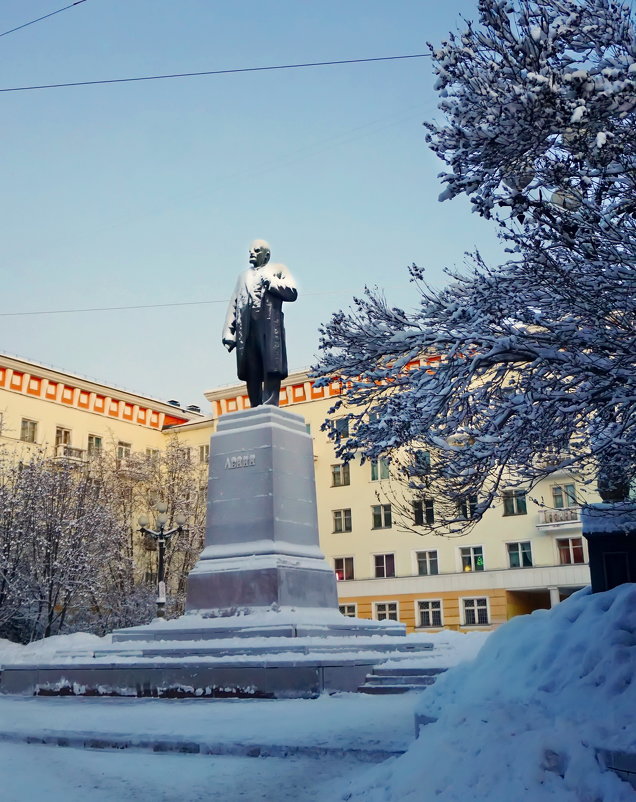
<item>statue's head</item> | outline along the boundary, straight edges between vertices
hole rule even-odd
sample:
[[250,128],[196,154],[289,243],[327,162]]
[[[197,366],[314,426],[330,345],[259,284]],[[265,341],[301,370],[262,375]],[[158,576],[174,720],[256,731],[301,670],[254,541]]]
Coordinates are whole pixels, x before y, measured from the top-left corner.
[[254,269],[266,265],[269,261],[271,253],[269,244],[263,240],[256,240],[251,243],[249,254],[249,262]]

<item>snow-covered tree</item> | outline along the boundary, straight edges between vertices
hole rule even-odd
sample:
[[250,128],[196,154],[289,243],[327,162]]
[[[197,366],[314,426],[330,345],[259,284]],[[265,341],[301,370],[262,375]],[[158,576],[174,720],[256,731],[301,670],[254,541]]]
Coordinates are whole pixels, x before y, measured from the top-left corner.
[[391,455],[414,489],[447,501],[439,523],[460,525],[468,505],[476,521],[504,488],[532,485],[555,470],[567,467],[586,477],[596,476],[606,499],[624,499],[636,468],[636,143],[636,32],[629,8],[613,0],[479,0],[479,22],[432,51],[443,120],[427,124],[429,145],[447,165],[441,201],[465,193],[478,214],[496,221],[511,257],[505,264],[491,269],[475,254],[468,274],[450,273],[452,283],[440,292],[426,286],[421,268],[410,269],[423,298],[415,313],[388,307],[380,292],[367,290],[350,311],[336,313],[322,331],[323,356],[315,372],[326,380],[342,380],[343,394],[339,402],[355,422],[350,439],[337,444],[341,457]]

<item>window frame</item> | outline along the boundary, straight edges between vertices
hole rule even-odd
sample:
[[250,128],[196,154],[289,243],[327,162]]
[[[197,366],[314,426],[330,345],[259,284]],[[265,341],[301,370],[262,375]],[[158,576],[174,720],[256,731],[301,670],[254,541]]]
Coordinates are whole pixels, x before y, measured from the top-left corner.
[[435,522],[435,516],[434,499],[432,498],[426,497],[421,499],[417,499],[412,502],[413,510],[413,518],[415,526],[432,526]]
[[458,507],[458,516],[463,520],[472,520],[475,516],[478,503],[478,496],[473,494],[468,496],[459,502]]
[[[371,505],[372,515],[372,530],[388,529],[392,528],[392,506],[390,502],[385,504]],[[376,521],[380,521],[380,525],[376,525]]]
[[332,481],[331,487],[339,487],[348,486],[351,484],[350,469],[350,464],[348,463],[337,463],[331,465]]
[[[27,418],[21,418],[20,439],[21,442],[36,444],[37,443],[38,425],[38,421]],[[27,431],[29,432],[29,437],[24,437]]]
[[[400,612],[399,601],[395,600],[382,600],[373,602],[373,614],[374,620],[381,621],[392,621],[399,622],[400,618],[399,617]],[[384,610],[385,616],[380,618],[380,607],[388,608],[390,606],[394,606],[395,610],[394,611]],[[390,613],[394,612],[395,617],[394,619]]]
[[[476,545],[459,546],[459,551],[460,565],[462,573],[468,573],[483,572],[485,569],[485,562],[483,545],[475,544]],[[471,560],[468,568],[467,565],[464,561],[465,556]],[[465,555],[462,552],[470,550],[470,555]],[[481,558],[481,563],[476,562],[480,556]],[[474,550],[479,550],[480,554],[476,554]]]
[[349,438],[349,419],[344,417],[340,417],[335,419],[334,423],[334,427],[337,434],[337,440]]
[[[532,540],[525,540],[523,541],[516,541],[506,542],[506,548],[508,559],[508,565],[509,569],[518,569],[534,567],[532,548]],[[515,546],[519,547],[518,550],[519,565],[513,565],[511,560],[512,554],[511,547]],[[529,559],[529,563],[524,564],[523,555],[524,557],[524,551],[522,547],[526,545],[528,546]]]
[[371,482],[386,480],[390,478],[390,473],[389,464],[386,458],[370,459],[371,473]]
[[352,515],[351,508],[341,508],[332,510],[332,533],[337,534],[352,532]]
[[502,491],[503,513],[503,517],[511,517],[523,515],[527,515],[527,491],[519,489],[510,489]]
[[87,439],[87,454],[90,456],[96,456],[103,453],[103,436],[89,433]]
[[[372,555],[373,561],[374,578],[394,578],[396,575],[396,569],[395,552],[390,552],[388,553],[380,553]],[[383,573],[378,573],[378,567],[379,569],[378,560],[382,558],[383,564],[382,569]],[[390,558],[392,574],[387,572],[387,558]]]
[[[566,482],[564,483],[557,483],[552,485],[551,489],[554,509],[570,509],[580,507],[576,495],[576,484],[573,482]],[[568,488],[572,488],[572,492],[568,492]],[[557,501],[557,498],[560,498],[560,505]],[[560,493],[554,493],[558,489]]]
[[[342,557],[333,557],[334,571],[338,582],[345,581],[350,581],[355,579],[355,562],[353,556],[346,556]],[[342,564],[341,568],[337,566],[340,561]],[[350,576],[348,576],[349,570],[350,568]],[[338,575],[342,572],[342,576]]]
[[209,463],[210,447],[209,442],[205,444],[199,444],[199,463],[202,465],[208,465]]
[[[338,605],[339,611],[343,616],[348,617],[357,618],[357,603],[343,603]],[[346,611],[348,607],[350,611]]]
[[[426,549],[424,550],[419,550],[415,551],[415,560],[417,576],[435,576],[439,575],[439,554],[437,549]],[[435,566],[435,571],[426,570],[426,572],[420,572],[420,563],[425,562],[428,570],[429,569],[434,560]],[[420,555],[426,555],[425,560],[420,561]],[[429,555],[434,555],[434,557],[430,557]]]
[[[470,597],[461,597],[462,620],[463,620],[462,626],[467,627],[478,627],[491,626],[490,604],[490,600],[488,596],[485,597],[474,596]],[[468,622],[468,615],[467,602],[475,602],[475,606],[474,610],[475,616],[475,623]],[[479,611],[484,609],[483,605],[478,606],[476,602],[485,602],[486,621],[479,622]]]
[[[419,599],[414,601],[416,626],[417,629],[432,629],[443,628],[444,624],[443,605],[443,599],[436,598],[438,599]],[[423,612],[420,606],[426,604],[437,604],[440,608],[436,610],[429,610],[429,614],[439,613],[439,624],[435,623],[426,624],[422,623],[423,617]]]
[[[559,560],[558,565],[582,565],[586,563],[586,558],[582,536],[571,536],[567,537],[560,537],[555,539],[558,557]],[[570,557],[570,561],[563,561],[562,558],[563,555],[562,544],[568,543],[568,553]],[[580,550],[581,556],[581,560],[575,560],[574,558],[575,550]],[[578,541],[577,545],[573,545],[575,541]]]
[[130,458],[132,451],[132,444],[124,441],[118,441],[116,448],[116,454],[117,460],[121,461]]

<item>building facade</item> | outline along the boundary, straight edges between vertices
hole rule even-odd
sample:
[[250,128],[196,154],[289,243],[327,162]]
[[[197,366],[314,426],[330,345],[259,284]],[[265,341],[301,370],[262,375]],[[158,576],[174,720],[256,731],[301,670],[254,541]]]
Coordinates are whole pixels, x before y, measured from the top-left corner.
[[[338,385],[318,389],[304,372],[290,374],[281,387],[280,403],[303,417],[313,441],[321,548],[336,573],[342,613],[359,617],[402,620],[410,631],[461,630],[496,627],[513,616],[551,606],[589,582],[586,545],[581,533],[579,503],[585,492],[570,474],[555,475],[533,490],[532,498],[514,490],[464,537],[433,535],[430,526],[435,517],[435,498],[411,502],[390,475],[389,465],[381,461],[340,463],[322,426],[340,389]],[[21,450],[44,449],[51,458],[85,462],[93,452],[110,447],[123,462],[134,453],[152,454],[165,449],[169,437],[176,437],[194,462],[207,465],[210,438],[220,415],[250,407],[243,384],[206,392],[212,414],[204,415],[195,407],[182,408],[174,402],[159,401],[13,357],[0,355],[0,445]]]

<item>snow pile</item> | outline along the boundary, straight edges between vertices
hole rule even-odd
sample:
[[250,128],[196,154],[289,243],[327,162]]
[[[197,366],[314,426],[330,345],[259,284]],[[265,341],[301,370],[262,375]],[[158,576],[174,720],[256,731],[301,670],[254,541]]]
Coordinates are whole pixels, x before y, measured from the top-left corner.
[[110,635],[103,637],[88,633],[72,633],[44,638],[25,645],[0,638],[0,666],[17,663],[33,663],[50,661],[59,657],[59,653],[74,652],[84,652],[110,645],[112,640]]
[[541,610],[516,618],[491,635],[476,658],[449,671],[421,696],[418,713],[438,720],[426,726],[404,756],[374,769],[343,798],[379,802],[433,799],[445,802],[512,802],[517,800],[574,802],[635,802],[636,792],[613,773],[602,769],[596,758],[597,748],[636,751],[636,586],[632,583],[598,595],[584,589],[550,611]]

